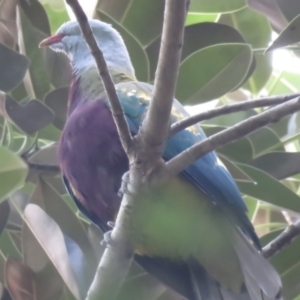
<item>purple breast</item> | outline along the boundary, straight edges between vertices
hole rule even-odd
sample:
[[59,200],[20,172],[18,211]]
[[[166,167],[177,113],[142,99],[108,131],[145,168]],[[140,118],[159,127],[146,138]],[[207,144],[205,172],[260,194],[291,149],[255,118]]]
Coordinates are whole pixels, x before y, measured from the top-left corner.
[[58,156],[59,162],[62,172],[70,183],[76,195],[86,209],[98,217],[104,222],[111,221],[115,216],[121,200],[117,194],[121,184],[121,177],[128,169],[128,161],[120,142],[116,128],[110,111],[103,100],[99,100],[92,102],[80,103],[71,113],[68,119],[60,140],[58,150]]

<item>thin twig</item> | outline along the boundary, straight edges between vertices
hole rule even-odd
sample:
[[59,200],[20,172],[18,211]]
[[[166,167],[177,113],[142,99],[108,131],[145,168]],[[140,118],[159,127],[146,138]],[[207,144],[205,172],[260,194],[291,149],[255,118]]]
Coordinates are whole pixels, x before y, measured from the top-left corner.
[[210,152],[247,135],[268,124],[276,122],[285,116],[300,110],[300,97],[297,99],[288,101],[288,102],[276,106],[268,110],[239,123],[231,127],[211,136],[187,149],[168,162],[166,164],[168,175],[174,176],[183,170],[192,163],[202,156]]
[[247,110],[254,108],[271,106],[280,104],[300,96],[298,92],[297,94],[267,97],[251,100],[247,100],[243,102],[234,103],[232,104],[228,104],[214,108],[209,110],[189,117],[172,124],[170,131],[169,136],[170,137],[182,130],[186,128],[202,121],[207,120],[219,116]]
[[160,50],[156,75],[155,77],[153,97],[150,104],[149,109],[141,130],[142,137],[146,145],[152,146],[155,151],[156,156],[160,158],[163,151],[164,142],[168,135],[170,114],[174,97],[175,88],[178,72],[183,44],[184,26],[187,8],[189,1],[177,0],[173,0],[171,1],[166,1],[165,7],[164,20]]
[[262,252],[265,258],[267,258],[267,259],[271,257],[280,251],[285,247],[291,243],[293,239],[300,235],[300,221],[297,221],[296,223],[289,226],[276,238],[267,245],[264,247]]
[[111,106],[112,113],[119,135],[121,141],[124,149],[127,153],[131,149],[132,143],[132,137],[127,123],[124,114],[122,107],[117,94],[115,88],[113,81],[110,74],[102,52],[99,48],[92,31],[87,18],[83,10],[77,0],[66,0],[66,2],[72,9],[76,17],[80,27],[83,35],[95,60],[99,74],[103,82],[108,98],[109,102]]

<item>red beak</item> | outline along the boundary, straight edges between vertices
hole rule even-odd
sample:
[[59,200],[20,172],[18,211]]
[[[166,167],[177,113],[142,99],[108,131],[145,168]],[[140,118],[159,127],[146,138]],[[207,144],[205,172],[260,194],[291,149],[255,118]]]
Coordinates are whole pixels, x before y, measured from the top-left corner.
[[58,35],[51,36],[41,41],[39,45],[39,48],[47,47],[56,43],[61,42],[63,38],[66,35],[62,34],[56,34]]

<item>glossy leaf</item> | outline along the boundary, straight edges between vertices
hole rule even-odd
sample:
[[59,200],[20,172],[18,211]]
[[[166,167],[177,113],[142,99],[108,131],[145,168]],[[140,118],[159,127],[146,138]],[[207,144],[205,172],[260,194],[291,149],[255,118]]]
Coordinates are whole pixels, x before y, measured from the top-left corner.
[[8,195],[13,193],[17,189],[23,185],[27,174],[27,166],[22,159],[4,147],[0,147],[0,200],[5,199]]
[[[194,104],[203,102],[217,98],[236,88],[243,80],[247,74],[252,60],[252,54],[250,46],[245,44],[222,44],[208,47],[194,53],[182,62],[180,66],[179,73],[178,82],[176,90],[176,96],[183,104]],[[200,72],[200,70],[206,70],[206,72]]]
[[6,282],[9,291],[14,300],[30,300],[35,299],[34,290],[34,274],[32,270],[27,266],[23,263],[15,260],[9,257],[6,262],[5,272]]
[[[140,41],[143,46],[147,45],[160,35],[162,30],[163,17],[164,7],[164,1],[160,0],[154,0],[150,1],[146,0],[132,0],[125,13],[122,18],[122,20],[120,23]],[[143,22],[139,22],[138,20],[143,20]],[[139,26],[136,25],[138,21]],[[147,32],[147,34],[144,33]]]
[[191,1],[190,8],[189,10],[192,12],[213,13],[222,13],[231,12],[242,9],[243,8],[247,5],[245,0],[232,0],[228,1],[218,0],[212,0],[208,1],[204,0],[199,0],[195,1]]
[[38,48],[39,43],[45,38],[47,37],[47,35],[35,28],[21,9],[18,9],[18,31],[20,52],[28,57],[31,61],[29,69],[29,75],[26,79],[25,83],[26,89],[29,94],[31,98],[37,98],[42,100],[47,93],[48,93],[50,89],[50,85],[49,74],[44,60],[43,53],[44,50]]
[[24,217],[26,222],[55,266],[64,281],[76,299],[80,299],[80,294],[75,277],[75,275],[70,262],[68,256],[63,234],[60,229],[56,222],[52,219],[38,206],[33,204],[29,204],[26,208],[24,212]]
[[280,11],[288,21],[290,21],[296,17],[299,13],[300,9],[300,3],[297,1],[291,1],[279,0],[275,0],[275,5],[277,5]]
[[17,34],[15,18],[15,12],[18,1],[16,0],[2,0],[0,4],[0,42],[13,49],[15,45],[17,40]]
[[[229,43],[244,43],[245,41],[240,33],[232,27],[225,25],[216,23],[208,22],[203,22],[205,23],[196,24],[185,27],[184,41],[183,46],[181,60],[183,60],[195,52],[206,47],[218,44]],[[160,46],[161,36],[160,36],[147,46],[146,51],[148,55],[150,63],[150,69],[151,79],[154,79],[155,72],[157,65]]]
[[[90,273],[89,274],[88,279],[92,278],[92,277],[97,266],[95,254],[87,236],[87,234],[79,220],[70,208],[64,201],[61,197],[48,183],[41,179],[40,179],[33,194],[31,198],[31,203],[37,204],[42,207],[49,216],[56,222],[63,232],[66,235],[79,245],[85,256],[88,264]],[[57,207],[61,208],[58,211]]]
[[0,247],[1,255],[6,258],[10,256],[15,258],[16,259],[22,259],[22,256],[19,250],[16,246],[11,238],[8,230],[6,228],[2,233],[0,237]]
[[128,299],[136,299],[151,300],[159,298],[166,290],[165,286],[160,283],[157,279],[152,276],[148,274],[143,274],[125,281],[120,291],[119,297],[117,297],[117,300]]
[[30,21],[33,26],[41,31],[47,35],[51,34],[49,21],[45,10],[40,2],[36,0],[30,0],[30,2],[24,1],[20,1],[20,5],[23,11],[26,15],[27,17]]
[[[244,163],[249,161],[252,160],[253,156],[253,148],[250,142],[247,138],[244,138],[224,146],[219,149],[218,148],[218,152],[228,157],[233,161],[244,162]],[[215,127],[203,127],[204,130],[207,136],[217,133],[226,128],[222,127],[219,127],[213,126]]]
[[29,61],[27,57],[16,52],[10,49],[6,46],[0,42],[0,63],[1,67],[0,78],[0,90],[7,92],[11,90],[21,83],[24,77],[29,65]]
[[229,159],[226,156],[222,155],[219,154],[219,157],[227,169],[236,181],[247,182],[253,182],[253,180],[244,172],[234,163]]
[[52,144],[41,149],[34,153],[28,160],[31,163],[35,164],[36,167],[38,167],[38,165],[45,166],[45,165],[52,169],[57,168],[58,170],[57,151],[57,146],[56,144]]
[[218,15],[219,14],[207,14],[195,13],[189,12],[187,15],[185,24],[186,26],[195,24],[205,22],[213,22],[217,19]]
[[281,180],[287,178],[296,174],[300,173],[300,166],[298,162],[300,161],[300,153],[288,152],[271,152],[258,157],[250,162],[251,165],[264,171],[271,175],[277,179]]
[[36,273],[40,272],[45,268],[47,264],[51,260],[49,260],[48,256],[36,237],[26,223],[25,223],[22,228],[22,251],[24,262]]
[[107,14],[117,21],[120,22],[122,19],[132,1],[130,0],[115,0],[105,1],[99,0],[98,3],[97,8],[101,11]]
[[107,15],[103,14],[105,13],[98,12],[99,18],[101,20],[108,23],[113,24],[114,28],[120,33],[126,45],[132,61],[135,71],[136,76],[138,80],[147,82],[149,79],[149,64],[146,52],[144,50],[140,42],[124,27],[120,24],[115,21]]
[[22,131],[28,134],[32,134],[42,129],[52,122],[54,118],[54,115],[52,111],[40,101],[34,99],[21,105],[11,97],[7,95],[0,94],[0,114],[5,117],[15,125]]
[[59,299],[63,292],[64,286],[63,282],[59,274],[51,262],[48,262],[48,264],[41,271],[36,274],[35,279],[35,287],[36,299],[41,300],[50,300]]
[[67,250],[69,258],[71,264],[78,284],[80,292],[83,298],[85,297],[92,282],[92,280],[94,276],[91,276],[89,268],[91,267],[84,254],[78,245],[71,239],[67,236],[65,235],[64,237]]
[[[254,11],[249,8],[245,8],[241,10],[231,14],[222,15],[219,20],[220,23],[226,24],[235,27],[242,35],[248,44],[252,44],[251,45],[253,49],[260,48],[266,48],[270,41],[272,32],[268,21],[266,17]],[[266,83],[270,76],[272,72],[272,66],[271,55],[266,55],[259,54],[255,55],[256,65],[255,70],[253,74],[244,86],[244,87],[252,92],[252,93],[257,94],[262,88]]]
[[293,19],[288,25],[279,35],[273,43],[268,47],[267,51],[271,51],[272,50],[290,45],[295,43],[300,42],[300,15],[299,15]]
[[[248,138],[251,142],[253,146],[254,151],[254,155],[255,157],[260,155],[261,153],[265,153],[269,149],[275,145],[281,144],[281,142],[278,136],[271,128],[265,127],[261,128],[248,136]],[[276,149],[281,151],[285,150],[282,144]]]
[[242,193],[243,193],[259,200],[296,212],[300,212],[300,197],[284,185],[266,173],[260,170],[250,166],[241,164],[237,164],[240,168],[250,176],[257,184],[243,183],[245,182],[238,182],[238,185]]
[[55,117],[53,121],[53,125],[59,129],[62,130],[65,124],[66,120],[67,112],[67,108],[68,94],[69,88],[67,87],[64,87],[54,90],[47,94],[44,100],[45,104],[54,112]]
[[6,225],[9,218],[10,212],[10,206],[8,202],[9,201],[4,201],[0,203],[0,236],[3,230],[4,230],[5,226]]

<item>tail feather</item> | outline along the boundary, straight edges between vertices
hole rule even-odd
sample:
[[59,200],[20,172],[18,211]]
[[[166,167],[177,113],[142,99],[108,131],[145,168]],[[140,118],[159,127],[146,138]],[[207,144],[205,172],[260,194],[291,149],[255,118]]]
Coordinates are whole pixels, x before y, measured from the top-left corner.
[[[202,266],[194,260],[194,261],[189,264],[190,277],[192,281],[193,290],[194,294],[194,299],[189,300],[252,300],[246,292],[237,295],[237,294],[220,285],[216,280],[212,278]],[[254,299],[258,300],[259,298]]]
[[271,264],[260,254],[248,240],[240,230],[236,230],[234,234],[234,239],[233,244],[241,266],[244,276],[245,280],[245,284],[250,295],[252,299],[275,300],[281,300],[281,280],[278,274]]

